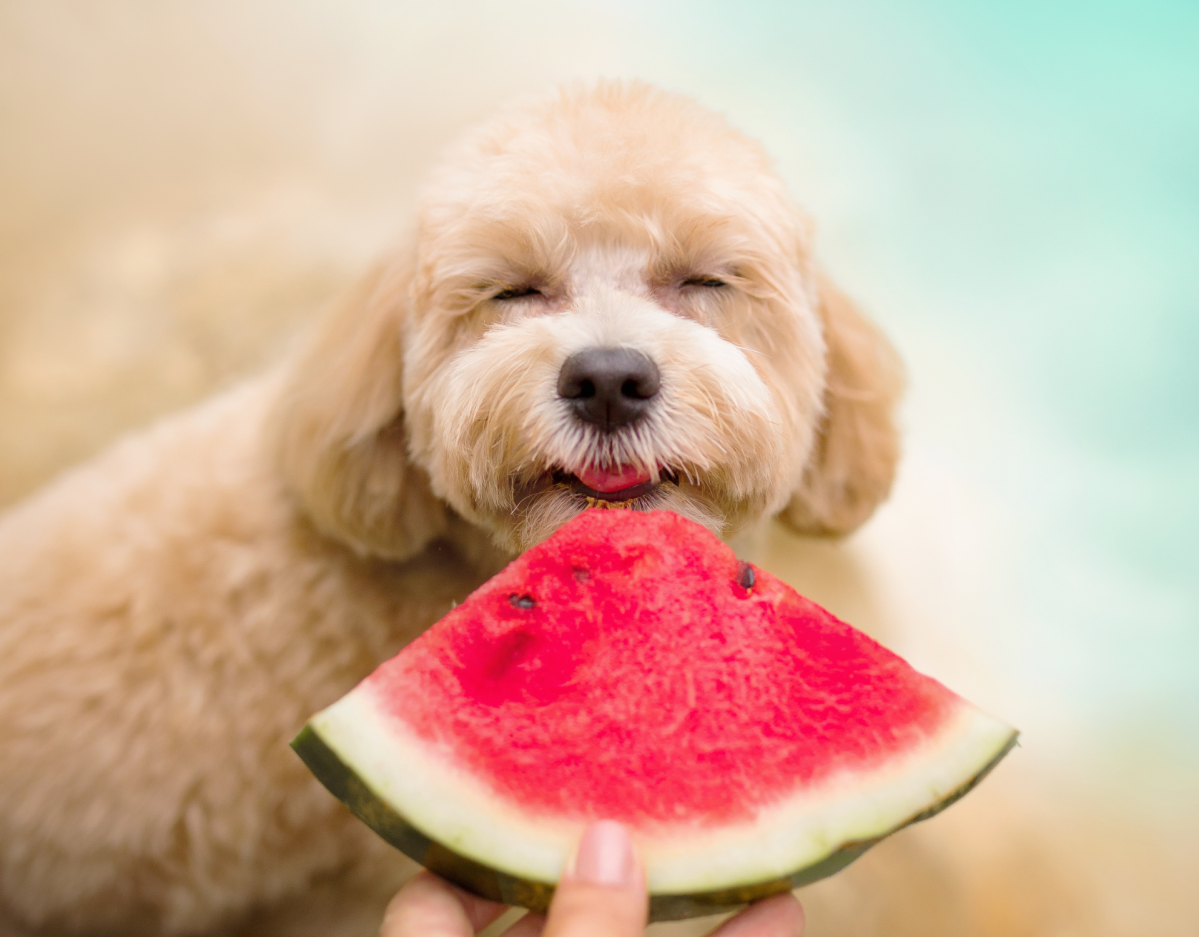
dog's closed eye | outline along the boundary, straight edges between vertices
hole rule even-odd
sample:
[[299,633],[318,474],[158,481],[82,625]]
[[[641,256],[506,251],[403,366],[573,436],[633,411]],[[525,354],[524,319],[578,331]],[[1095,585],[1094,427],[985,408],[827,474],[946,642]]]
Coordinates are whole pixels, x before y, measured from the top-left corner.
[[492,296],[493,300],[502,302],[543,295],[540,289],[532,286],[520,286],[503,289]]
[[692,277],[682,281],[680,287],[697,287],[709,289],[716,289],[724,287],[728,285],[725,280],[715,277]]

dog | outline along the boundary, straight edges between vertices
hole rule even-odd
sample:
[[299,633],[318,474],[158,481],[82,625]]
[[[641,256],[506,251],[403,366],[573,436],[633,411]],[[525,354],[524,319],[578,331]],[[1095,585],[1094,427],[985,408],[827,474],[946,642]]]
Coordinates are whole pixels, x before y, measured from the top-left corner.
[[320,787],[286,745],[308,717],[340,696],[517,554],[590,505],[676,511],[739,543],[775,515],[802,532],[838,537],[861,525],[889,492],[899,452],[893,409],[901,389],[900,365],[887,341],[821,273],[812,256],[812,231],[759,146],[693,101],[637,83],[600,83],[513,105],[464,138],[432,175],[418,205],[414,237],[377,267],[276,369],[124,440],[13,508],[0,520],[0,911],[25,933],[191,934],[222,931],[325,883],[347,882],[388,853]]

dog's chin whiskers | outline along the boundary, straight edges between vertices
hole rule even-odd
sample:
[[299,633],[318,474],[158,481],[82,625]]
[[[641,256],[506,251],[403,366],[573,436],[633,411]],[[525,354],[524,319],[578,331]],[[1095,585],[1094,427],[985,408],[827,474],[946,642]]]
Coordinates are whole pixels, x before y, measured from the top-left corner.
[[645,511],[667,509],[703,525],[718,536],[722,535],[725,524],[723,515],[711,506],[694,497],[688,496],[674,486],[666,486],[655,490],[649,495],[639,500],[636,509]]
[[551,534],[560,526],[578,514],[582,506],[578,497],[565,489],[555,488],[533,498],[531,502],[521,518],[518,529],[519,547],[525,549],[543,540]]
[[518,498],[514,497],[512,505],[509,513],[513,515],[522,514],[527,515],[535,503],[539,496],[543,496],[544,492],[533,490],[525,493]]

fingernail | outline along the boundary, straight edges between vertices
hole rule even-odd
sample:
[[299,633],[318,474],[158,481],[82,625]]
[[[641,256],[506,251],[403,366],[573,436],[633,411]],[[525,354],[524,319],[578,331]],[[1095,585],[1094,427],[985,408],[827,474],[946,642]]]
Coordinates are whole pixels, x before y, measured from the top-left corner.
[[633,880],[635,861],[631,840],[624,826],[615,821],[603,820],[592,824],[585,832],[581,840],[576,854],[573,871],[573,877],[589,884],[624,887],[631,884]]

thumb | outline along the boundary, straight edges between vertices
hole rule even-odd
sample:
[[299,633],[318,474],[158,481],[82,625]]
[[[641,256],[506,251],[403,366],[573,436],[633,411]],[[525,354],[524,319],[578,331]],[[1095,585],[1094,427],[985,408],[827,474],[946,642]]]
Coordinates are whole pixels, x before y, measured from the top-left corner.
[[627,831],[619,822],[604,820],[593,824],[585,831],[573,860],[567,867],[557,888],[549,910],[543,937],[641,937],[647,924],[648,899],[643,870]]

